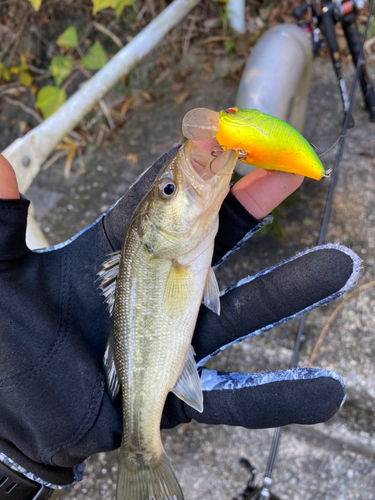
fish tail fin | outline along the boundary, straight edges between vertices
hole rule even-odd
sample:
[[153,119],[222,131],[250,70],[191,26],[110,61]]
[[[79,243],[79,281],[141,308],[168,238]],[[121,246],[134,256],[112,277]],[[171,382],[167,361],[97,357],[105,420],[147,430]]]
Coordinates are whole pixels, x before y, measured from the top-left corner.
[[161,456],[148,458],[143,456],[130,456],[121,454],[117,488],[117,500],[183,500],[183,494],[179,484],[175,476],[171,464],[166,454],[163,449]]

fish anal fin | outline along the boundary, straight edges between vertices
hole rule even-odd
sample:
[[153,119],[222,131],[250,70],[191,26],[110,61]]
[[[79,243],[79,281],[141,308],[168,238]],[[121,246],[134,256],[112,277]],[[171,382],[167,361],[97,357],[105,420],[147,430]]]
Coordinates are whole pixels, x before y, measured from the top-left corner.
[[172,265],[166,280],[164,292],[164,306],[167,313],[171,318],[182,314],[191,296],[193,284],[193,276],[189,268],[187,267]]
[[196,363],[194,357],[194,351],[192,347],[190,347],[189,353],[179,378],[175,386],[172,391],[175,395],[187,404],[201,413],[203,410],[203,397],[201,381],[197,369]]
[[204,293],[203,302],[206,307],[210,309],[217,314],[220,315],[220,305],[219,288],[216,277],[212,268],[211,267],[207,277]]
[[115,366],[114,345],[113,332],[111,331],[110,335],[107,342],[107,345],[103,360],[103,366],[105,374],[107,385],[108,391],[113,402],[114,401],[119,391],[120,385],[120,380]]

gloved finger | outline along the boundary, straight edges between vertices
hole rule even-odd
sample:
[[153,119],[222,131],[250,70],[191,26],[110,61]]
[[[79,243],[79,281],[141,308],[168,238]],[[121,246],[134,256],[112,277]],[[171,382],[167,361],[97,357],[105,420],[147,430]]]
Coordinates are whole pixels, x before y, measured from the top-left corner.
[[21,258],[29,252],[25,242],[25,234],[26,230],[27,214],[29,203],[27,200],[20,200],[19,195],[17,182],[15,174],[10,164],[5,157],[0,154],[0,262],[3,262]]
[[293,424],[314,424],[326,421],[334,415],[344,402],[346,395],[344,383],[340,376],[327,370],[309,368],[300,368],[292,370],[249,374],[219,372],[206,369],[202,369],[201,377],[204,399],[204,411],[200,413],[179,400],[176,396],[169,394],[167,401],[167,408],[161,424],[166,428],[172,427],[182,422],[188,422],[193,419],[201,423],[240,426],[250,429],[270,428]]
[[255,233],[265,225],[272,221],[272,216],[268,215],[274,208],[299,187],[304,177],[284,172],[256,169],[238,181],[232,188],[221,208],[219,216],[219,229],[216,237],[212,264],[216,268],[239,248]]
[[361,260],[354,252],[344,246],[333,244],[328,244],[308,250],[293,258],[263,272],[254,277],[245,278],[226,290],[221,297],[221,312],[220,317],[203,306],[201,307],[192,344],[195,350],[198,366],[203,366],[207,360],[223,349],[250,336],[256,335],[268,330],[274,326],[331,301],[339,297],[355,284],[359,276]]
[[214,250],[212,262],[213,267],[216,268],[245,243],[245,242],[265,225],[273,221],[270,214],[260,221],[251,215],[230,191],[222,205],[219,214],[219,228],[215,240]]
[[0,262],[12,261],[14,259],[20,259],[30,253],[30,251],[26,245],[25,239],[28,209],[30,202],[25,199],[0,199]]

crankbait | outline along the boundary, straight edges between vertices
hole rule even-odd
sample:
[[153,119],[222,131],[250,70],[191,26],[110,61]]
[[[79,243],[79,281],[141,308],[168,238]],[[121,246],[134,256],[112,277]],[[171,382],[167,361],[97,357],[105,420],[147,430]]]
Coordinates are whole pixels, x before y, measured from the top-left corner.
[[182,127],[183,134],[188,139],[196,141],[216,138],[220,146],[214,147],[212,153],[215,157],[222,150],[233,149],[237,151],[239,160],[243,162],[263,169],[283,171],[298,174],[318,180],[329,175],[325,170],[317,154],[307,140],[296,130],[292,126],[277,118],[254,109],[247,109],[234,107],[218,112],[203,108],[196,108],[185,115]]

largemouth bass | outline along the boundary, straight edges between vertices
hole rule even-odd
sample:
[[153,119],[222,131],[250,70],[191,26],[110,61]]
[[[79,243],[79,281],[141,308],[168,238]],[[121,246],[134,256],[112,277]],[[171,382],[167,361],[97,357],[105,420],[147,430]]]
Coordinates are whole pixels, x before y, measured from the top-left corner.
[[218,112],[203,108],[196,108],[185,115],[182,128],[183,133],[187,139],[198,141],[215,138],[223,149],[236,149],[239,154],[239,160],[259,168],[289,172],[306,176],[318,180],[329,175],[325,170],[318,156],[310,144],[300,133],[287,123],[277,118],[254,109],[238,108],[234,107]]
[[[183,494],[161,443],[160,422],[167,395],[170,391],[199,411],[203,411],[203,399],[201,385],[194,359],[191,342],[199,309],[202,301],[215,312],[220,312],[219,290],[211,265],[215,237],[218,227],[218,212],[228,191],[231,177],[237,158],[236,151],[228,150],[215,159],[188,140],[173,158],[166,162],[149,191],[138,206],[129,225],[121,252],[111,255],[100,273],[101,285],[113,316],[113,325],[104,360],[109,392],[114,399],[121,385],[123,404],[123,430],[117,490],[117,500],[183,500]],[[117,276],[116,287],[112,282]]]

